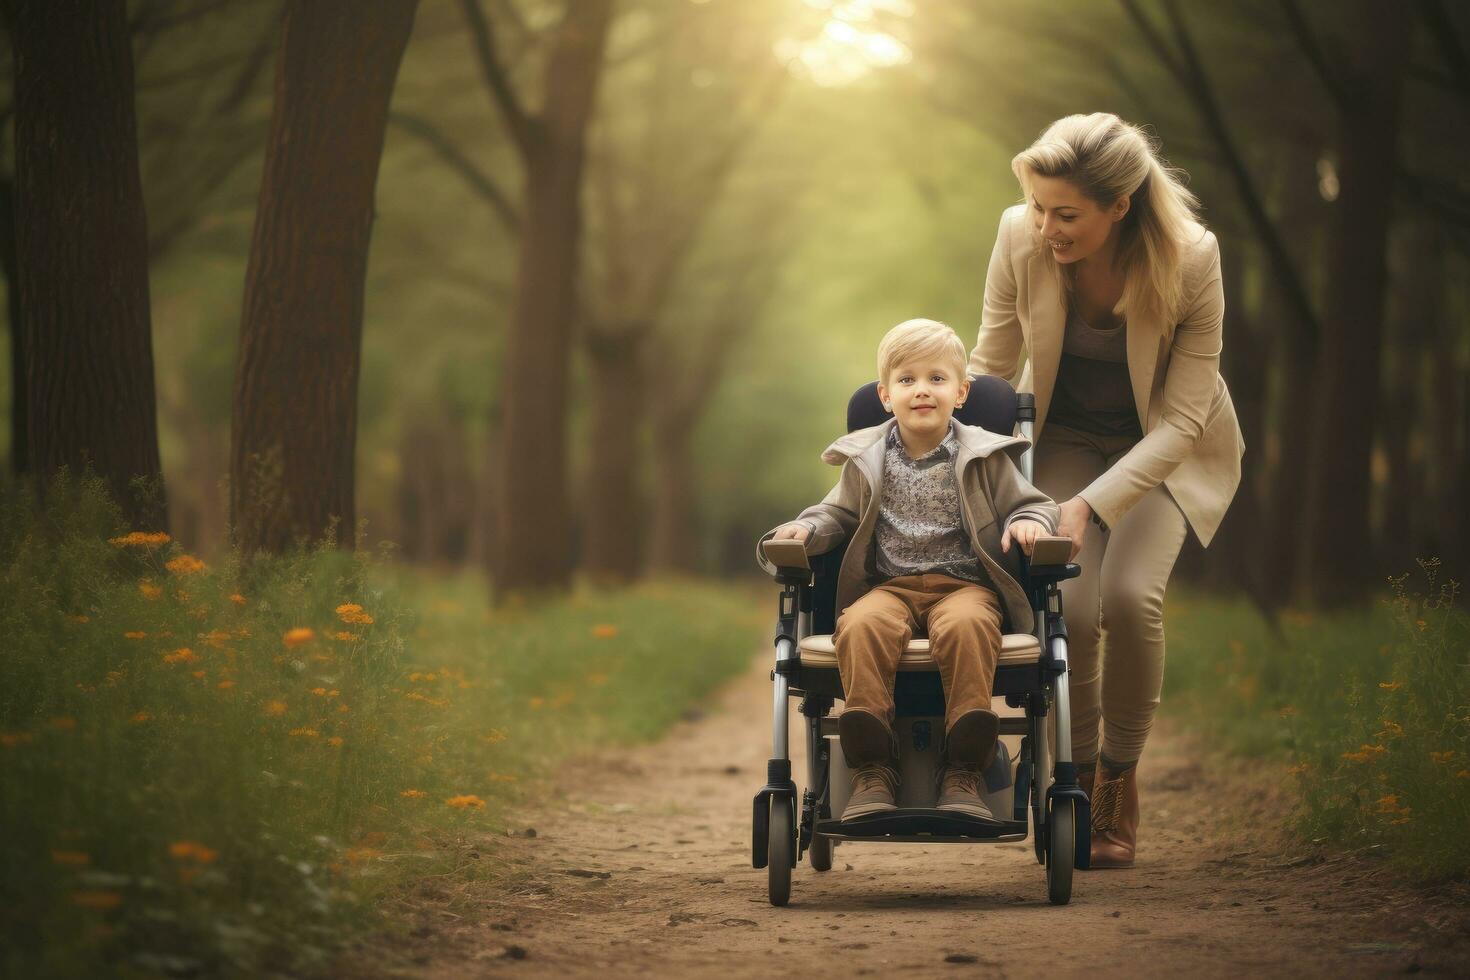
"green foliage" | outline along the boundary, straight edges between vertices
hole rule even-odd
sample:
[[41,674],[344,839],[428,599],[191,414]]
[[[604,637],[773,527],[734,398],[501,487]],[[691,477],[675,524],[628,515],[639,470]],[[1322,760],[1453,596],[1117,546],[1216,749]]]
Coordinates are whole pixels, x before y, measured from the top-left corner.
[[[259,973],[318,969],[345,935],[375,923],[372,898],[428,871],[451,874],[450,841],[498,832],[502,807],[575,747],[649,739],[747,661],[759,638],[753,604],[741,593],[672,581],[622,593],[582,593],[547,606],[490,611],[481,581],[411,573],[372,557],[321,548],[244,567],[232,555],[207,568],[169,542],[129,535],[96,481],[62,478],[39,513],[20,487],[0,487],[0,623],[0,827],[0,974],[97,975],[110,970]],[[494,873],[493,851],[476,867]]]
[[1462,876],[1470,870],[1470,842],[1463,833],[1470,816],[1470,616],[1455,607],[1459,583],[1441,581],[1438,561],[1422,562],[1423,592],[1409,590],[1408,575],[1391,580],[1391,596],[1369,611],[1330,614],[1284,613],[1281,636],[1274,636],[1259,615],[1241,603],[1193,598],[1171,603],[1169,625],[1171,652],[1164,699],[1167,709],[1229,750],[1262,758],[1263,765],[1287,764],[1300,789],[1300,803],[1290,819],[1305,839],[1354,848],[1378,849],[1416,878],[1430,880]]

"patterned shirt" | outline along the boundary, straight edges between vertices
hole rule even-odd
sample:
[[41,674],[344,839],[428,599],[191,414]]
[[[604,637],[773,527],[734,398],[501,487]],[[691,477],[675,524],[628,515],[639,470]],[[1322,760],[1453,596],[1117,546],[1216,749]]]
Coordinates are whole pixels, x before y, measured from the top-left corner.
[[915,460],[907,454],[896,423],[890,431],[885,451],[880,510],[876,526],[876,570],[884,579],[927,573],[944,574],[989,587],[990,580],[972,548],[963,521],[954,461],[959,447],[953,421],[950,430],[938,447]]

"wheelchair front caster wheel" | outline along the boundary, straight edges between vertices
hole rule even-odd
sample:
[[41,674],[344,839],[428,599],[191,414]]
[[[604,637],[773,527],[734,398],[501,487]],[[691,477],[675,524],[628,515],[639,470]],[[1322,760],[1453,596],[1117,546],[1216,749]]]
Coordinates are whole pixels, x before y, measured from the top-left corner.
[[808,849],[808,857],[810,865],[814,871],[823,872],[831,870],[833,859],[834,843],[831,838],[820,835],[815,835]]
[[768,896],[771,904],[778,907],[785,906],[789,901],[792,871],[796,861],[796,836],[791,801],[772,795],[769,799],[768,858]]
[[1076,824],[1075,804],[1069,799],[1053,802],[1048,820],[1046,872],[1049,902],[1056,905],[1065,905],[1070,901],[1075,860]]

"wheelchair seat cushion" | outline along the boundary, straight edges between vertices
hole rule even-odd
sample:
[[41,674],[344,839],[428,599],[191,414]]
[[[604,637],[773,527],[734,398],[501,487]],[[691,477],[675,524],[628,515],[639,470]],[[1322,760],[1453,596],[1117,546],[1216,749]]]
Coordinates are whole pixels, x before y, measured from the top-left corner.
[[[1039,661],[1041,650],[1036,637],[1030,634],[1004,634],[997,667],[1031,665]],[[838,665],[832,635],[812,635],[801,640],[799,646],[803,666],[816,668],[829,667],[835,669]],[[910,641],[900,660],[898,669],[902,671],[937,671],[938,667],[930,654],[929,639],[916,637]]]

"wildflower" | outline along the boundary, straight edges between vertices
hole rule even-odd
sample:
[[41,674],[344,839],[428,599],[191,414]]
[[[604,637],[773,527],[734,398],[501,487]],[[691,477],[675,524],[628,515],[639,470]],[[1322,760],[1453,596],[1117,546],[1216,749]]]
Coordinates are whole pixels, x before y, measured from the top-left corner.
[[155,601],[163,595],[162,588],[149,581],[145,580],[139,583],[139,591],[143,598],[148,601]]
[[217,683],[216,688],[222,690],[228,690],[234,687],[236,682],[230,679],[226,679]]
[[416,799],[425,797],[427,795],[424,791],[416,789],[408,789],[401,792],[400,796],[404,798]]
[[1381,797],[1376,801],[1380,812],[1391,812],[1395,811],[1399,808],[1398,797],[1394,794],[1388,794]]
[[200,864],[206,864],[213,863],[218,856],[218,852],[198,842],[185,840],[171,843],[169,847],[169,854],[177,860],[191,860]]
[[22,744],[28,743],[34,740],[34,736],[28,733],[4,733],[0,735],[0,746],[7,748],[12,748]]
[[1433,762],[1437,764],[1447,764],[1453,761],[1456,755],[1454,749],[1441,752],[1435,751],[1430,751],[1430,756]]
[[419,692],[415,691],[409,691],[405,696],[407,699],[421,702],[436,707],[441,707],[446,706],[451,702],[446,698],[430,698]]
[[540,696],[532,696],[529,700],[530,707],[534,709],[540,709],[545,703],[545,698]]
[[80,907],[106,910],[118,907],[122,901],[122,896],[115,892],[93,891],[79,891],[73,893],[71,897],[73,904]]
[[123,633],[124,638],[135,640],[143,639],[147,637],[147,633],[142,631],[127,631]]
[[318,730],[308,727],[299,727],[290,730],[288,734],[293,737],[317,738],[319,734]]
[[409,681],[414,683],[423,682],[433,682],[438,679],[437,675],[433,673],[428,673],[414,672],[409,675]]
[[360,640],[360,635],[345,631],[336,631],[330,635],[338,641],[347,642],[355,642]]
[[334,747],[341,747],[344,743],[344,739],[340,736],[334,736],[327,739],[328,744]]
[[165,563],[165,567],[170,571],[178,575],[187,576],[204,570],[206,566],[201,560],[191,555],[183,554]]
[[340,713],[348,713],[351,709],[344,703],[338,705],[337,710]]
[[271,700],[266,703],[263,708],[263,713],[268,716],[280,716],[286,713],[287,709],[287,704],[279,700]]
[[73,731],[76,727],[76,720],[68,716],[55,717],[51,719],[51,726],[58,731]]
[[235,636],[239,639],[247,639],[251,638],[252,634],[249,628],[245,627],[240,627],[235,630]]
[[318,687],[311,689],[310,693],[319,697],[326,697],[328,692],[326,688],[322,687]]
[[227,631],[219,630],[213,630],[205,634],[200,634],[200,638],[212,646],[218,648],[223,648],[231,637]]
[[364,611],[361,605],[353,603],[348,603],[337,606],[335,611],[343,623],[369,625],[374,623],[373,617]]
[[80,867],[87,866],[90,862],[90,857],[87,853],[74,851],[64,851],[52,850],[51,856],[54,863],[65,866],[74,867]]
[[1416,620],[1416,625],[1419,630],[1422,631],[1426,629],[1428,624],[1423,618]]
[[161,532],[146,532],[134,531],[126,535],[108,539],[110,544],[117,548],[134,547],[140,547],[150,551],[168,543],[171,539],[168,534]]
[[591,634],[594,638],[603,639],[607,639],[612,638],[618,635],[619,630],[617,626],[612,624],[599,624],[592,627]]
[[1400,738],[1404,736],[1404,729],[1397,723],[1388,719],[1384,719],[1382,723],[1385,725],[1384,730],[1376,733],[1377,737],[1383,737]]
[[167,654],[163,658],[164,662],[169,664],[186,663],[192,663],[197,662],[201,658],[196,654],[190,648],[184,647]]
[[1383,690],[1392,691],[1396,690],[1403,685],[1398,681],[1397,680],[1390,682],[1379,682],[1378,686]]
[[1386,747],[1379,745],[1372,745],[1363,743],[1358,750],[1342,753],[1341,758],[1355,762],[1367,762],[1377,758],[1387,752]]
[[287,631],[282,638],[283,645],[288,648],[293,648],[311,642],[315,636],[314,630],[304,627],[298,627]]
[[487,735],[483,736],[483,740],[491,744],[496,744],[506,739],[506,733],[498,729],[492,729]]
[[1294,775],[1299,775],[1308,771],[1311,767],[1306,763],[1302,763],[1291,766],[1287,770],[1288,773]]
[[145,723],[153,719],[151,714],[146,711],[138,711],[129,718],[130,722],[137,724]]
[[473,795],[461,795],[447,798],[446,805],[459,809],[468,809],[470,808],[479,809],[484,807],[484,802],[480,797]]
[[191,671],[191,676],[199,680],[205,680],[207,675],[206,671],[202,670]]
[[1463,769],[1456,773],[1456,778],[1466,779],[1470,779],[1470,769]]
[[239,606],[244,606],[247,600],[244,596],[236,592],[228,597],[231,602]]
[[90,617],[80,614],[75,615],[68,615],[67,617],[68,621],[77,624],[84,624],[90,621]]

